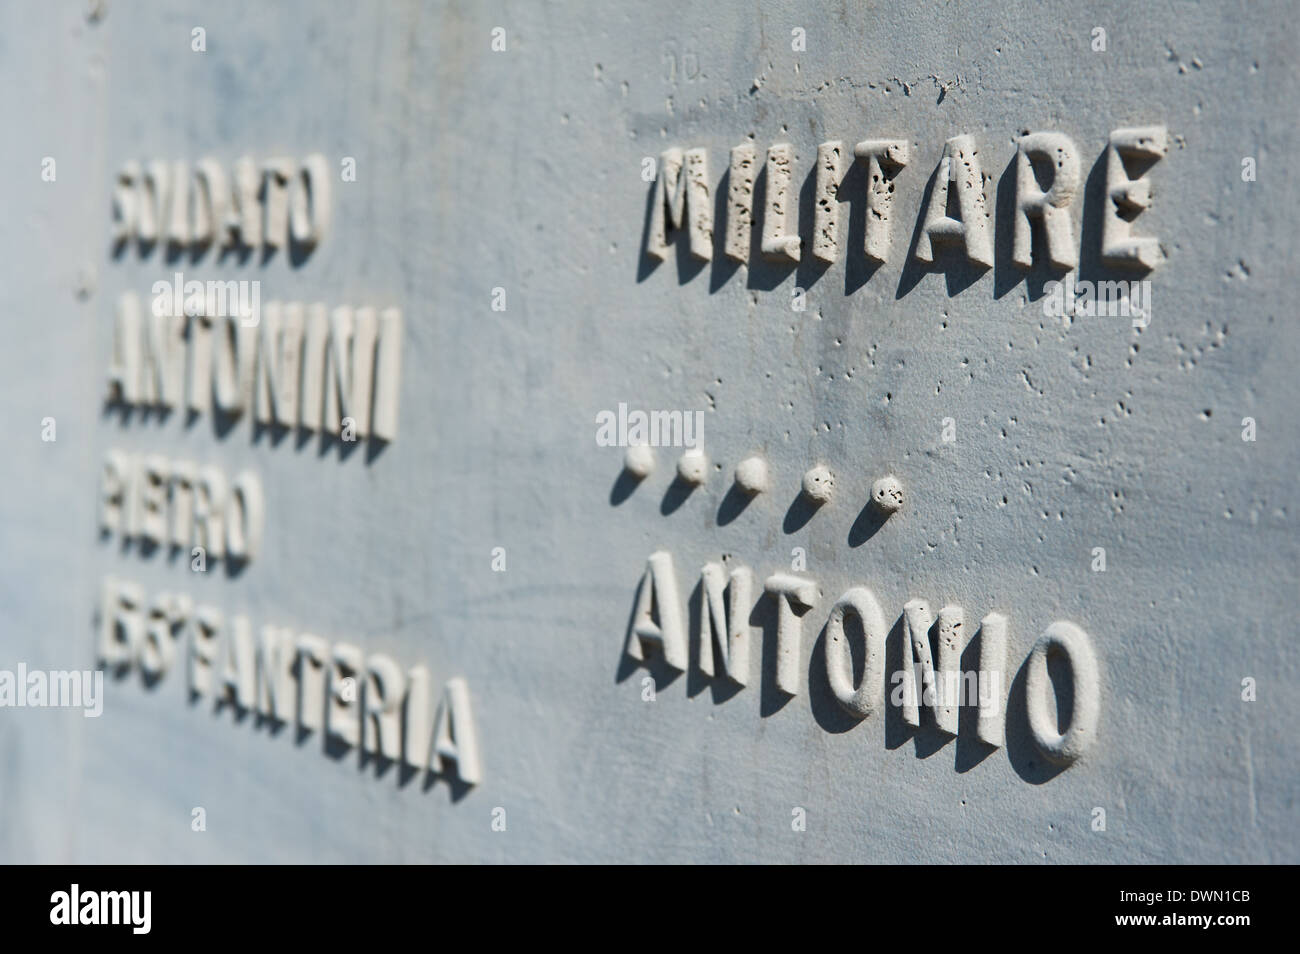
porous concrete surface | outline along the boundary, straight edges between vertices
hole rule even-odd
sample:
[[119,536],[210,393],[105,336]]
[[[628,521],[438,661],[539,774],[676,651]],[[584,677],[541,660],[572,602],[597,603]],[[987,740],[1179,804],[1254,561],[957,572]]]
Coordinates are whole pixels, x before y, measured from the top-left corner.
[[[110,678],[101,719],[70,710],[0,710],[0,858],[9,861],[687,861],[1298,862],[1296,602],[1300,337],[1295,326],[1297,36],[1289,3],[750,3],[109,3],[95,23],[80,4],[6,4],[0,11],[5,238],[0,577],[1,667],[89,668],[97,587],[107,573],[381,652],[470,685],[485,780],[465,794],[375,766],[186,700],[182,663],[155,687]],[[248,422],[121,419],[103,409],[114,303],[181,268],[202,278],[261,279],[264,297],[400,306],[405,317],[400,437],[375,457],[254,437]],[[651,193],[641,163],[668,148],[706,148],[715,191],[732,147],[753,137],[760,164],[770,144],[792,143],[804,250],[810,249],[814,159],[820,142],[905,139],[912,155],[896,180],[890,261],[873,270],[862,255],[861,179],[846,181],[844,248],[833,265],[728,262],[720,217],[710,264],[687,256],[684,231],[660,265],[642,254]],[[892,716],[848,721],[828,691],[820,632],[833,602],[852,586],[868,586],[894,626],[909,599],[1006,616],[1013,687],[1004,748],[901,731]],[[332,229],[307,261],[173,262],[108,249],[112,177],[126,160],[302,156],[356,157],[357,182],[335,184]],[[1169,258],[1151,274],[1152,323],[1140,331],[1124,318],[1057,320],[1043,315],[1041,271],[1026,279],[1010,262],[1014,139],[1027,131],[1064,131],[1080,148],[1087,185],[1073,218],[1082,279],[1110,278],[1098,261],[1103,150],[1114,128],[1166,125],[1170,152],[1148,171],[1155,199],[1132,228],[1162,240]],[[804,618],[805,689],[789,700],[773,690],[772,602],[759,603],[754,673],[743,691],[628,663],[622,653],[639,581],[652,551],[671,551],[684,597],[705,563],[726,557],[764,577],[791,569],[797,547],[822,595]],[[265,553],[235,577],[99,539],[96,494],[100,462],[111,447],[255,468],[267,492]],[[1097,742],[1066,770],[1045,761],[1028,740],[1023,691],[1029,648],[1054,620],[1080,626],[1097,652],[1101,696]],[[619,485],[624,449],[596,445],[595,414],[618,407],[702,410],[711,478],[757,452],[767,461],[771,489],[736,508],[729,478],[672,491],[676,448],[637,486]],[[995,197],[993,269],[920,270],[909,262],[926,187],[949,137],[973,136]],[[836,474],[835,500],[810,515],[797,505],[802,474],[819,462]],[[907,489],[907,507],[882,523],[869,508],[872,482],[888,473]],[[57,418],[57,442],[39,440],[42,418]],[[40,180],[44,156],[57,157],[57,182]],[[193,27],[206,28],[207,52],[191,51]],[[1256,159],[1257,181],[1242,181],[1242,158]]]

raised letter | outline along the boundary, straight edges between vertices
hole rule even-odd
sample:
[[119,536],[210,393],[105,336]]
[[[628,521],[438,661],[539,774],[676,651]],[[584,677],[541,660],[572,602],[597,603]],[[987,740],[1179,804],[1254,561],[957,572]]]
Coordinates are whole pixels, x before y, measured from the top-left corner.
[[114,334],[108,378],[109,388],[108,401],[134,405],[140,401],[142,320],[139,297],[128,291],[119,298],[114,325]]
[[315,247],[328,229],[331,215],[329,186],[330,168],[324,156],[315,153],[304,160],[291,187],[290,216],[291,235],[294,241],[309,249]]
[[[969,260],[985,267],[993,265],[992,243],[989,232],[988,200],[985,191],[987,183],[982,172],[974,139],[967,134],[948,139],[936,174],[923,228],[917,242],[915,255],[918,260],[927,263],[933,262],[932,241],[951,241],[961,243]],[[956,189],[960,220],[947,215],[949,189]]]
[[255,473],[250,470],[242,472],[235,480],[230,492],[226,513],[227,553],[233,560],[254,560],[260,551],[264,518],[264,502],[260,483]]
[[278,302],[268,302],[262,312],[261,339],[257,350],[256,393],[256,418],[259,423],[277,423],[285,427],[293,427],[298,421],[304,324],[303,305],[293,302],[283,305]]
[[[1100,690],[1097,664],[1089,638],[1081,628],[1069,622],[1059,621],[1051,624],[1036,643],[1030,655],[1026,680],[1026,695],[1029,724],[1035,745],[1044,757],[1058,764],[1068,765],[1085,753],[1095,739],[1100,707]],[[1071,724],[1063,734],[1057,730],[1059,714],[1054,718],[1048,707],[1048,697],[1053,691],[1048,668],[1048,657],[1059,653],[1067,657],[1073,683]]]
[[[1077,249],[1073,242],[1069,207],[1078,189],[1080,176],[1077,152],[1072,141],[1065,134],[1048,132],[1024,135],[1018,141],[1016,180],[1016,207],[1013,236],[1013,261],[1021,268],[1030,268],[1032,264],[1032,236],[1031,217],[1041,219],[1046,237],[1049,262],[1058,269],[1074,269],[1077,264]],[[1045,193],[1039,186],[1033,167],[1034,159],[1050,166],[1053,173],[1050,187]]]
[[977,736],[983,743],[996,747],[1002,746],[1005,712],[1003,698],[1005,693],[1006,639],[1007,621],[1005,616],[997,613],[989,613],[981,621],[979,639],[979,669],[978,682],[979,702],[977,726]]
[[363,749],[391,760],[397,760],[401,755],[401,707],[404,691],[404,674],[396,662],[384,654],[373,654],[366,664],[366,681],[364,690]]
[[433,747],[430,754],[429,769],[442,774],[448,774],[447,761],[456,762],[456,774],[465,784],[474,785],[481,781],[482,773],[468,687],[464,679],[457,677],[448,681],[444,688],[443,698],[438,711],[433,734]]
[[661,153],[654,193],[647,247],[648,255],[663,261],[668,255],[667,228],[680,229],[684,224],[687,228],[690,255],[705,262],[711,259],[713,226],[706,149],[690,149],[683,154],[682,149],[672,148]]
[[766,170],[766,201],[763,220],[761,250],[764,256],[772,260],[797,263],[800,259],[801,240],[797,234],[790,234],[788,230],[790,206],[795,203],[797,212],[797,194],[792,194],[794,148],[789,143],[771,145],[767,151]]
[[397,435],[401,372],[402,314],[398,308],[386,308],[379,317],[374,374],[374,392],[371,425],[372,436],[383,441],[392,441]]
[[1156,238],[1150,237],[1133,237],[1130,225],[1133,218],[1151,205],[1150,181],[1143,176],[1131,180],[1124,166],[1124,158],[1143,160],[1157,160],[1167,154],[1167,134],[1164,126],[1117,129],[1110,134],[1106,157],[1106,195],[1102,223],[1102,259],[1107,265],[1149,270],[1161,263],[1165,257]]
[[192,622],[188,667],[190,692],[192,696],[204,696],[212,691],[212,671],[218,657],[218,641],[224,622],[223,613],[209,606],[200,606],[195,613]]
[[292,722],[296,701],[293,682],[294,655],[294,634],[289,628],[266,625],[261,630],[256,657],[257,695],[257,711],[264,717],[283,723]]
[[111,576],[105,578],[102,585],[100,615],[100,634],[98,657],[104,666],[120,667],[129,665],[143,637],[143,604],[145,596],[142,588],[135,584],[120,582]]
[[233,618],[227,634],[222,677],[222,699],[233,703],[239,708],[245,710],[254,708],[256,704],[256,660],[251,628],[248,618],[241,615]]
[[688,657],[683,609],[680,599],[671,554],[666,551],[658,551],[650,556],[638,592],[636,608],[626,646],[627,655],[637,661],[645,661],[647,647],[654,645],[660,648],[665,662],[671,667],[680,671],[685,670]]
[[817,586],[813,581],[787,574],[774,574],[765,581],[765,591],[775,595],[778,607],[776,638],[776,686],[788,695],[794,695],[798,693],[801,656],[802,626],[801,616],[795,612],[795,603],[809,609],[817,599]]
[[725,245],[725,254],[731,260],[742,263],[747,261],[750,254],[756,155],[756,151],[752,142],[745,142],[733,148],[730,153],[730,160]]
[[[364,663],[364,656],[357,647],[347,644],[337,644],[333,652],[328,702],[327,727],[329,735],[349,746],[356,746],[359,742],[361,725],[359,701],[360,689],[358,682]],[[351,680],[350,689],[345,680]]]
[[[729,601],[723,599],[729,582],[722,564],[708,563],[702,569],[702,602],[699,635],[700,668],[703,673],[711,677],[722,671],[741,687],[747,684],[750,667],[750,628],[748,618],[751,606],[753,575],[748,567],[738,567],[731,571]],[[715,647],[718,654],[720,666],[715,664]]]
[[887,261],[891,245],[891,215],[895,175],[908,164],[909,152],[908,142],[900,140],[870,140],[857,143],[854,152],[856,159],[866,159],[868,163],[867,208],[865,235],[865,252],[868,258],[881,263]]
[[306,730],[317,730],[321,727],[325,705],[325,667],[329,657],[329,643],[322,638],[311,634],[301,634],[297,640],[297,665],[299,685],[299,725]]
[[[884,691],[885,645],[888,628],[879,605],[870,590],[859,587],[848,590],[833,607],[827,624],[825,646],[827,670],[831,689],[840,705],[850,714],[860,718],[870,716],[880,703]],[[862,680],[856,688],[853,683],[853,657],[844,625],[844,616],[850,611],[858,617],[863,633],[861,650],[864,660]]]
[[839,211],[838,190],[843,174],[843,161],[844,144],[840,141],[827,141],[818,146],[815,175],[815,195],[813,245],[812,256],[819,261],[828,264],[835,262],[839,252]]

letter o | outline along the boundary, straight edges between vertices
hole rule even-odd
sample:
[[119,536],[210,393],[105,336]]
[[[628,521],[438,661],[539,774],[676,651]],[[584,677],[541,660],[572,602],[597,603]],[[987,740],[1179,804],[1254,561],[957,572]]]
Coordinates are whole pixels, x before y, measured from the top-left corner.
[[330,193],[329,189],[330,169],[326,158],[319,154],[312,154],[305,159],[290,182],[291,197],[290,204],[290,225],[293,239],[307,248],[313,248],[323,237],[331,222]]
[[[829,682],[834,696],[845,711],[859,718],[865,718],[873,713],[884,696],[885,641],[887,629],[882,611],[870,590],[859,586],[846,592],[833,607],[826,625],[825,657]],[[865,662],[861,683],[854,687],[852,656],[844,626],[845,614],[852,611],[862,624]]]
[[[1043,756],[1057,764],[1069,765],[1086,752],[1095,740],[1100,708],[1100,692],[1098,668],[1090,637],[1079,627],[1066,621],[1058,621],[1051,624],[1034,645],[1029,658],[1026,687],[1028,721],[1035,745]],[[1062,652],[1069,660],[1073,685],[1073,703],[1070,726],[1064,734],[1060,733],[1047,705],[1047,697],[1052,689],[1047,663],[1050,654]]]
[[251,560],[256,558],[260,550],[264,517],[264,504],[260,483],[253,471],[245,471],[237,477],[227,500],[226,529],[227,542],[226,549],[229,556],[235,559]]

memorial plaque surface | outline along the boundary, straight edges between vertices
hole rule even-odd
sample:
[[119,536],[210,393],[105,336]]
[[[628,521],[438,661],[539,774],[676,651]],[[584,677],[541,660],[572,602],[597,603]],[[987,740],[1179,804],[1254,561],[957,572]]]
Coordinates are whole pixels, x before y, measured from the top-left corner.
[[1297,595],[1300,335],[1295,331],[1297,38],[1288,4],[1172,4],[1145,12],[1095,3],[539,5],[339,2],[194,6],[113,3],[6,6],[0,13],[5,231],[0,610],[0,859],[8,861],[1295,862],[1297,655],[1288,610]]

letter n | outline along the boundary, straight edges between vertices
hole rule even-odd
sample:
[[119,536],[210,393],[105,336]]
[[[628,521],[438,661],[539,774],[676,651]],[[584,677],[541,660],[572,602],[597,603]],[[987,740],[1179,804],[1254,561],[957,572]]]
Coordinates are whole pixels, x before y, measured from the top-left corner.
[[[722,672],[741,687],[747,685],[750,668],[750,631],[748,616],[752,603],[753,575],[748,567],[738,567],[731,572],[729,580],[722,565],[710,562],[703,567],[701,584],[702,600],[699,630],[699,662],[701,671],[711,677]],[[715,650],[719,657],[715,662]]]

